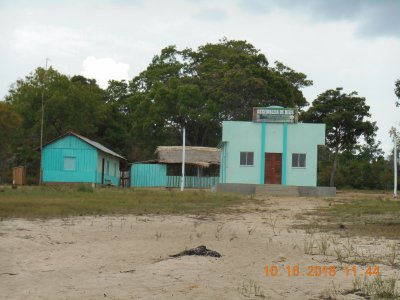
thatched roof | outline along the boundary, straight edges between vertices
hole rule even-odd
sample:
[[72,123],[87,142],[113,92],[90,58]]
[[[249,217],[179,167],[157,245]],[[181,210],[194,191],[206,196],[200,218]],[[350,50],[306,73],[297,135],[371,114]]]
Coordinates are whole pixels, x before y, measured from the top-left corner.
[[[212,164],[219,165],[220,163],[220,149],[216,148],[206,147],[197,147],[185,146],[185,163],[199,166],[204,167],[208,167]],[[155,152],[157,156],[159,163],[182,163],[182,146],[158,146]]]

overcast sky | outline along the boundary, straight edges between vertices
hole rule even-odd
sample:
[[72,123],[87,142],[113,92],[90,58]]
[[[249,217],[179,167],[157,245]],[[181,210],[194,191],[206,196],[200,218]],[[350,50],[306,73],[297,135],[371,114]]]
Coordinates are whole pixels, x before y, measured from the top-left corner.
[[60,72],[71,75],[80,74],[97,80],[101,87],[106,87],[108,79],[130,79],[146,68],[153,56],[166,46],[175,44],[179,49],[187,47],[195,48],[208,42],[217,42],[222,38],[247,40],[266,55],[270,63],[279,60],[294,69],[303,72],[314,81],[314,86],[302,90],[310,104],[317,95],[330,88],[343,87],[345,92],[356,91],[366,99],[371,108],[372,120],[376,121],[379,128],[378,138],[387,155],[392,145],[387,132],[391,126],[400,122],[400,108],[395,108],[394,81],[400,78],[400,0],[223,0],[219,1],[213,0],[120,0],[64,1],[38,0],[32,1],[0,0],[0,99],[4,97],[12,83],[28,74],[39,66],[44,66],[46,57],[51,59],[50,64]]

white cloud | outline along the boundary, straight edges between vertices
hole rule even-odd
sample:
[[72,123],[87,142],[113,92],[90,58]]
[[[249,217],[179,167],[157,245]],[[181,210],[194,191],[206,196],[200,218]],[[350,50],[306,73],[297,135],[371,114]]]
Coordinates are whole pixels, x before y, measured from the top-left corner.
[[60,26],[48,26],[40,25],[38,26],[27,26],[19,28],[15,30],[12,42],[12,48],[20,55],[24,57],[29,57],[35,55],[40,55],[45,52],[48,56],[66,57],[73,56],[86,49],[91,45],[87,38],[91,34],[83,30],[78,30]]
[[82,70],[80,74],[88,78],[95,78],[100,87],[105,88],[108,86],[108,80],[129,80],[129,71],[130,65],[122,62],[118,62],[113,59],[108,57],[104,58],[97,58],[93,56],[89,56],[83,61],[82,66]]

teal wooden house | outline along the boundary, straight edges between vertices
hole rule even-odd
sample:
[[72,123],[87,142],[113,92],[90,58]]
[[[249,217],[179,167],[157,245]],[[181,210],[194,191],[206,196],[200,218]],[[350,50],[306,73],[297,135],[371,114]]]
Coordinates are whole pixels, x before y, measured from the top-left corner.
[[43,146],[42,161],[43,183],[89,183],[94,185],[101,184],[113,185],[118,186],[120,178],[120,164],[126,160],[125,158],[102,145],[96,142],[72,132],[69,132],[64,135],[59,137]]

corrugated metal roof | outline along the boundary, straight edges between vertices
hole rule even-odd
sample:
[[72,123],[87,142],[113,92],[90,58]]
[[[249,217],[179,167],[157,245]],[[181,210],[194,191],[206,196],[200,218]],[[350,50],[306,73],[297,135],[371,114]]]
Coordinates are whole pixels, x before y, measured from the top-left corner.
[[103,152],[122,159],[126,160],[127,159],[122,156],[109,149],[97,142],[91,140],[85,137],[84,137],[72,132],[69,132],[72,134],[76,136],[94,147]]
[[124,160],[128,160],[127,159],[113,151],[107,148],[99,143],[94,141],[75,133],[71,131],[51,141],[44,145],[43,146],[47,145],[68,135],[72,135],[80,139],[94,147],[99,150],[105,153],[119,158]]

